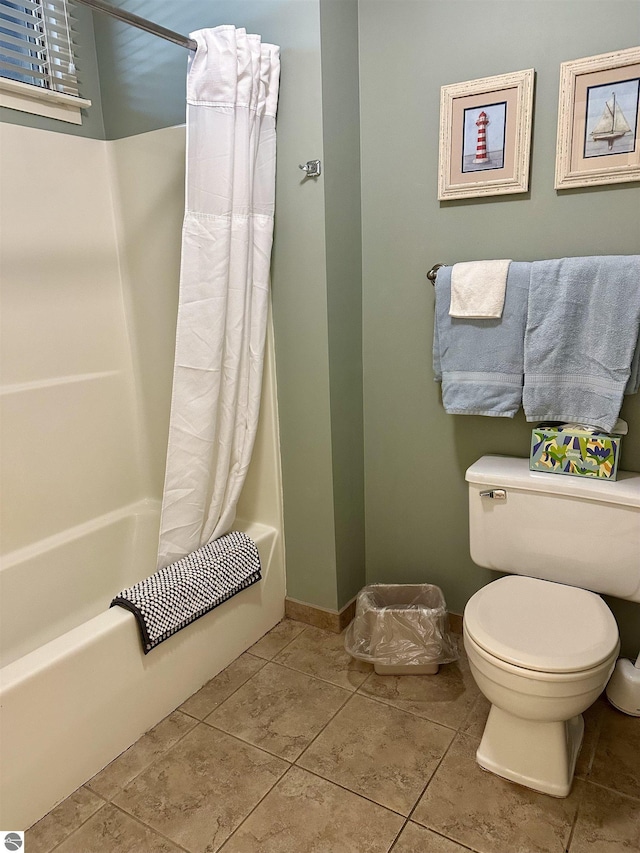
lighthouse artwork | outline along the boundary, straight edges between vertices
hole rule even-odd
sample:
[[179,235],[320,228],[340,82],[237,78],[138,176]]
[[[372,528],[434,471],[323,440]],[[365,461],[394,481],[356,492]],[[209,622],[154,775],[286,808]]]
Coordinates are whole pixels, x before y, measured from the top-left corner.
[[462,173],[504,168],[504,161],[506,112],[507,103],[504,102],[464,109],[463,130]]
[[584,158],[599,157],[631,152],[635,150],[640,80],[636,78],[618,83],[587,88],[587,111],[585,131]]
[[476,125],[478,128],[476,155],[473,161],[474,164],[485,164],[489,162],[489,158],[487,154],[486,143],[486,127],[489,122],[487,114],[483,109],[476,120]]

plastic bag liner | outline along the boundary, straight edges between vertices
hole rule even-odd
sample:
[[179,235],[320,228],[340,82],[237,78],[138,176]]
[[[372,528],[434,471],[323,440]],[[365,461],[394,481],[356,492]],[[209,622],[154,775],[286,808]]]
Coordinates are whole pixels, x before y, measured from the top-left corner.
[[392,585],[374,584],[362,589],[357,598],[355,617],[345,632],[345,649],[354,658],[374,664],[393,667],[407,667],[449,663],[458,659],[457,645],[450,631],[445,599],[440,588],[429,584],[412,585],[396,584]]

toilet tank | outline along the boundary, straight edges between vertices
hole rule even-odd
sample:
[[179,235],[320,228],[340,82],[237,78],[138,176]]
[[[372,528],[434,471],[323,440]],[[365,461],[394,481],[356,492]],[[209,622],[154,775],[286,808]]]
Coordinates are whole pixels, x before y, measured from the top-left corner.
[[473,561],[478,565],[511,574],[519,574],[563,583],[624,599],[640,602],[640,473],[618,472],[617,482],[603,481],[530,471],[528,459],[484,455],[465,472],[469,487],[470,550]]

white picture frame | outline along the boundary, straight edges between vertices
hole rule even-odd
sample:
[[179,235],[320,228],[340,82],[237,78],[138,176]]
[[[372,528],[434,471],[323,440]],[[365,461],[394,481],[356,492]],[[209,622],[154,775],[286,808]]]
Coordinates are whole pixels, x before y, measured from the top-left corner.
[[555,188],[559,190],[640,180],[640,46],[561,63],[559,96]]
[[438,197],[441,201],[524,192],[528,191],[534,83],[535,71],[531,69],[442,86],[441,90],[439,156]]

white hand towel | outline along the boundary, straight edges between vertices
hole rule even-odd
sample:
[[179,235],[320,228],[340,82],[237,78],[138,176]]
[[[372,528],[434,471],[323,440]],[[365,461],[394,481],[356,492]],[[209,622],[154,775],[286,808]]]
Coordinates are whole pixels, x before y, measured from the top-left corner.
[[449,315],[458,318],[501,318],[503,309],[507,277],[511,259],[501,259],[458,263],[453,266],[451,274],[451,297]]

